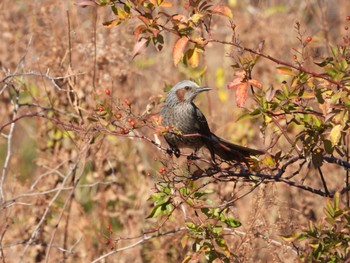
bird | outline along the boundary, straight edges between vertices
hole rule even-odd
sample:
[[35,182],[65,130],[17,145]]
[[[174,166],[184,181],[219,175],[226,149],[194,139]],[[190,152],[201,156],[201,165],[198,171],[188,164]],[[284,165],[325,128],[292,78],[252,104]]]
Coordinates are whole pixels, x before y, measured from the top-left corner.
[[246,164],[251,160],[251,156],[259,156],[265,152],[234,144],[221,138],[213,133],[210,129],[206,118],[200,109],[193,102],[197,95],[204,92],[212,89],[206,86],[201,86],[190,80],[184,80],[179,82],[171,88],[167,95],[164,103],[159,113],[161,117],[161,125],[166,128],[164,134],[165,139],[170,147],[169,153],[174,153],[176,157],[180,157],[180,149],[185,148],[189,148],[194,150],[193,157],[201,147],[205,147],[209,150],[212,162],[216,163],[216,156],[219,156],[222,160],[227,161],[245,162]]

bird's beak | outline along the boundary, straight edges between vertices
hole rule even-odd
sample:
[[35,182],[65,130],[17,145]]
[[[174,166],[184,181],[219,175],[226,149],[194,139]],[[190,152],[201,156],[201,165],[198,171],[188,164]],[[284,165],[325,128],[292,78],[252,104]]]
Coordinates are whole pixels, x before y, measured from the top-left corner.
[[206,86],[203,86],[198,88],[198,93],[205,91],[208,91],[212,89]]

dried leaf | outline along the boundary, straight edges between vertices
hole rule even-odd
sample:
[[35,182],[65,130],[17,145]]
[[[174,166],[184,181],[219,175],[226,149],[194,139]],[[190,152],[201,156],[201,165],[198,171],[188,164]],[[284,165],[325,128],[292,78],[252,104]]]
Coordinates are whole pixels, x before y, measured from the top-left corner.
[[230,18],[231,20],[233,17],[233,15],[231,9],[228,7],[227,6],[219,5],[220,6],[216,6],[213,10],[213,13],[216,13]]
[[329,138],[333,146],[338,144],[340,140],[341,136],[342,129],[343,129],[342,125],[335,125],[332,129],[330,133]]
[[162,2],[160,5],[160,6],[165,7],[172,7],[173,5],[171,2],[163,1]]
[[137,18],[141,20],[144,24],[148,26],[150,24],[150,20],[147,18],[141,15],[137,16]]
[[179,63],[182,58],[183,57],[186,46],[189,40],[186,36],[182,36],[182,37],[178,39],[175,43],[173,50],[173,61],[175,66]]
[[143,38],[135,44],[133,50],[132,55],[132,59],[134,59],[137,55],[142,54],[145,52],[145,47],[147,46],[145,46],[147,42],[147,39]]
[[290,68],[286,67],[278,67],[276,68],[279,73],[285,75],[295,76],[296,75],[294,71]]
[[140,25],[136,27],[133,33],[136,40],[140,39],[139,38],[139,35],[148,29],[147,28],[145,25]]
[[103,26],[107,28],[112,28],[122,23],[122,20],[121,20],[117,18],[118,19],[110,20],[112,21],[103,22]]
[[197,13],[193,15],[192,15],[190,19],[195,23],[197,23],[206,15]]
[[241,82],[237,77],[235,80],[231,82],[228,86],[229,89],[235,88],[236,90],[236,102],[238,107],[242,107],[244,106],[247,99],[248,91],[248,83],[246,82]]
[[248,84],[260,89],[261,89],[262,85],[260,82],[254,79],[251,79],[247,81]]

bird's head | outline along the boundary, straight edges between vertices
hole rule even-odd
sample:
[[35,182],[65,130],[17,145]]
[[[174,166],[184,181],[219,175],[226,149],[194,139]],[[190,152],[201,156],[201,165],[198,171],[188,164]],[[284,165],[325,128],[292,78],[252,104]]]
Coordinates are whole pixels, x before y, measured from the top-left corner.
[[196,96],[201,92],[211,90],[209,87],[202,87],[195,83],[195,82],[188,80],[183,80],[172,87],[170,91],[168,93],[166,100],[166,104],[174,105],[179,103],[186,102],[191,103]]

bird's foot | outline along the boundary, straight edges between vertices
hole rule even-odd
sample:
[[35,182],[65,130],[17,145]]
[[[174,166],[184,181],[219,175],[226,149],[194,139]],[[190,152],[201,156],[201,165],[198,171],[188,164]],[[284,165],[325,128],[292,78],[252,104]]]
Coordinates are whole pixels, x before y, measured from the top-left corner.
[[195,152],[192,152],[188,157],[187,155],[187,160],[190,161],[196,160],[200,159],[200,158],[196,156]]
[[177,158],[179,158],[181,154],[179,149],[170,148],[166,150],[166,153],[171,156],[174,154]]

